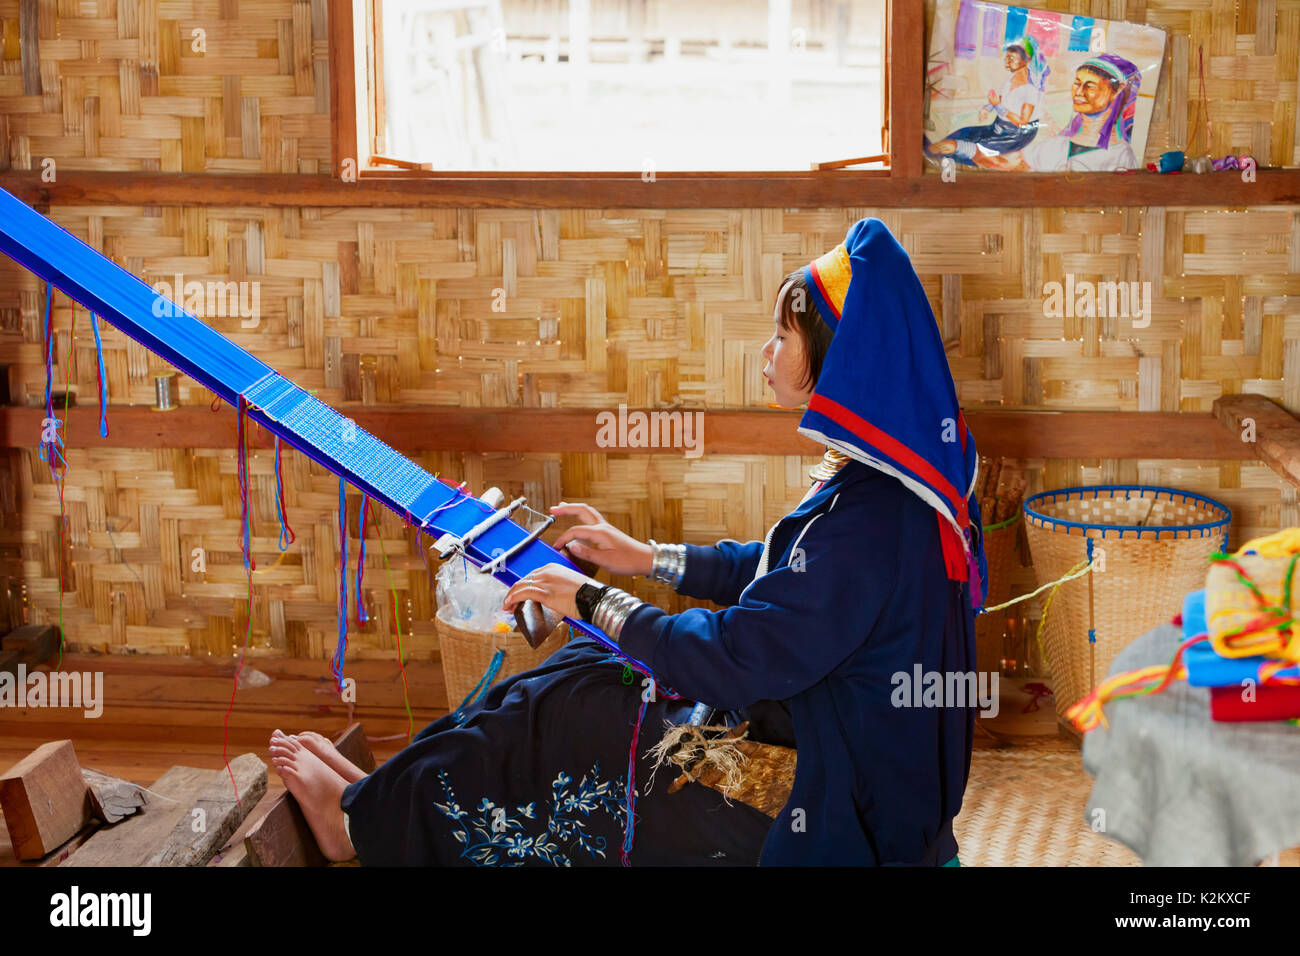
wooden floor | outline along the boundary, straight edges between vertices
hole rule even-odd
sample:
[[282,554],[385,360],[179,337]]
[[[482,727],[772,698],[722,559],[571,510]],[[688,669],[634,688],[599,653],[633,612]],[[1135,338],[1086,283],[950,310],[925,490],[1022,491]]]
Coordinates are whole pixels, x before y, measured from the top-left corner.
[[[0,770],[9,768],[41,744],[56,739],[72,739],[80,765],[147,786],[175,765],[217,770],[223,767],[223,724],[233,688],[234,664],[186,658],[66,655],[61,671],[104,672],[104,706],[100,718],[86,718],[80,710],[41,708],[4,711],[0,726]],[[245,684],[257,681],[260,673],[271,679],[263,686],[240,687],[229,717],[228,757],[251,751],[268,763],[267,744],[271,732],[313,730],[330,737],[351,722],[347,707],[339,703],[327,662],[282,658],[247,659],[244,671]],[[351,717],[362,722],[377,763],[405,747],[407,736],[446,713],[446,698],[440,663],[407,664],[406,679],[412,708],[409,720],[402,700],[402,675],[392,661],[350,662],[345,673],[356,680],[356,702]],[[980,721],[975,747],[1020,746],[1054,750],[1077,749],[1077,744],[1058,735],[1051,698],[1042,699],[1032,711],[1033,697],[1020,692],[1020,682],[1003,679],[1000,715]],[[0,866],[15,864],[9,845],[7,829],[0,824]],[[268,772],[271,791],[283,789],[273,769]]]
[[[98,718],[85,717],[82,709],[36,708],[0,710],[0,771],[9,768],[41,744],[56,739],[72,739],[80,765],[147,786],[176,764],[210,770],[223,768],[224,725],[234,683],[235,663],[188,658],[85,655],[66,655],[60,671],[103,672],[103,712]],[[348,707],[340,703],[327,662],[284,658],[248,658],[229,718],[228,756],[252,751],[269,764],[267,745],[271,732],[313,730],[330,737],[350,723]],[[441,667],[439,663],[408,663],[405,670],[411,709],[409,720],[403,700],[401,672],[393,661],[350,661],[344,675],[356,680],[356,700],[351,717],[362,722],[376,760],[382,762],[406,745],[408,728],[413,734],[448,711]],[[6,828],[0,824],[0,865],[14,864]],[[270,789],[280,789],[278,776],[269,770]],[[260,680],[259,673],[271,679],[263,686],[248,686]]]

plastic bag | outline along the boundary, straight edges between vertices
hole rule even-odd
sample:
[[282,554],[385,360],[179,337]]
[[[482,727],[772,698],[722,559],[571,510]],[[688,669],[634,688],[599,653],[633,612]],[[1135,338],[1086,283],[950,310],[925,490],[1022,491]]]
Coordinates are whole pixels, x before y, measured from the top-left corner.
[[514,615],[503,610],[502,606],[508,587],[490,574],[482,573],[461,555],[455,555],[442,563],[437,572],[436,598],[441,617],[460,627],[488,632],[515,629]]

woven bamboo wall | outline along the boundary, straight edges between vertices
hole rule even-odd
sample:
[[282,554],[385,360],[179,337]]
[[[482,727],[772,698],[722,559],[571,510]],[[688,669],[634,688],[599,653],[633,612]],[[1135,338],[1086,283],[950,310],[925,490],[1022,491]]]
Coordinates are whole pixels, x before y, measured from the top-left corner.
[[[1221,393],[1260,391],[1300,413],[1300,214],[1294,208],[1003,210],[380,210],[103,207],[51,209],[52,218],[146,281],[184,278],[259,283],[261,322],[245,329],[238,317],[207,316],[207,321],[329,403],[613,408],[667,404],[699,409],[764,406],[761,349],[780,277],[832,247],[859,216],[880,215],[909,249],[941,325],[965,406],[1202,411]],[[322,2],[92,3],[1,0],[0,131],[17,168],[112,169],[316,172],[328,157],[328,83]],[[96,435],[69,435],[64,620],[73,644],[119,651],[228,654],[243,641],[249,613],[233,448],[96,449]],[[694,460],[679,454],[420,455],[423,466],[481,489],[493,483],[542,505],[587,500],[636,537],[709,543],[723,537],[754,540],[802,497],[809,460],[707,454]],[[1206,44],[1212,147],[1293,164],[1300,3],[1281,0],[1238,12],[1233,3],[1045,3],[1048,8],[1149,21]],[[284,456],[285,501],[296,542],[279,558],[272,458],[264,447],[252,461],[254,553],[252,651],[328,657],[335,639],[338,584],[337,480],[294,452]],[[1298,522],[1295,491],[1262,465],[1232,462],[1030,461],[1031,491],[1096,480],[1139,480],[1208,493],[1234,508],[1233,541]],[[32,439],[0,473],[0,503],[21,502],[0,527],[0,553],[26,581],[34,620],[58,616],[59,497]],[[386,512],[369,528],[365,598],[375,623],[350,629],[353,654],[392,657],[396,641],[379,540],[392,567],[403,631],[420,654],[435,649],[429,577],[400,521]],[[0,345],[14,401],[41,404],[45,386],[42,288],[6,260],[0,264]],[[1044,315],[1043,283],[1075,279],[1152,282],[1153,319],[1146,329],[1120,318],[1064,319]],[[150,404],[162,363],[112,329],[103,330],[110,403]],[[69,377],[82,405],[96,402],[96,357],[85,311],[79,309],[70,371],[66,359],[73,311],[56,296],[56,389]],[[1172,69],[1148,155],[1165,148],[1173,115],[1185,126],[1188,55]],[[20,56],[19,5],[39,10],[39,70]],[[210,44],[202,59],[175,42],[202,21]],[[639,593],[673,611],[692,604],[638,580]],[[211,395],[182,378],[181,402],[206,403]],[[358,495],[351,496],[349,554],[355,562]],[[204,548],[207,571],[194,571],[194,548]]]

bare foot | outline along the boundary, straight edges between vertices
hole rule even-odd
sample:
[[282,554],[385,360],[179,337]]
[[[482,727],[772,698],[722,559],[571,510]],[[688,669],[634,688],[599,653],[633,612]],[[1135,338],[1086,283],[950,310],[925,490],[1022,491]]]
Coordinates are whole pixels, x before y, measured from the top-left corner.
[[328,766],[350,783],[363,779],[366,775],[362,770],[342,755],[331,741],[318,733],[310,731],[304,731],[294,735],[299,742]]
[[271,739],[272,763],[286,787],[298,802],[320,849],[327,859],[338,862],[352,859],[357,855],[344,826],[344,817],[340,802],[347,782],[296,739],[277,730]]

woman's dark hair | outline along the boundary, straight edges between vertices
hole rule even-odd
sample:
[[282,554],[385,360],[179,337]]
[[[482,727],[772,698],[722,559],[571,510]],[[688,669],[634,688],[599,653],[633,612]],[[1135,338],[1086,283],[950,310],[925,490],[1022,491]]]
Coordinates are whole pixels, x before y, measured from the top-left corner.
[[788,331],[794,330],[802,337],[806,359],[806,367],[804,379],[800,387],[804,389],[812,389],[820,375],[823,362],[834,334],[821,316],[815,304],[801,269],[786,276],[782,281],[781,288],[790,287],[781,303],[780,322],[781,328]]

